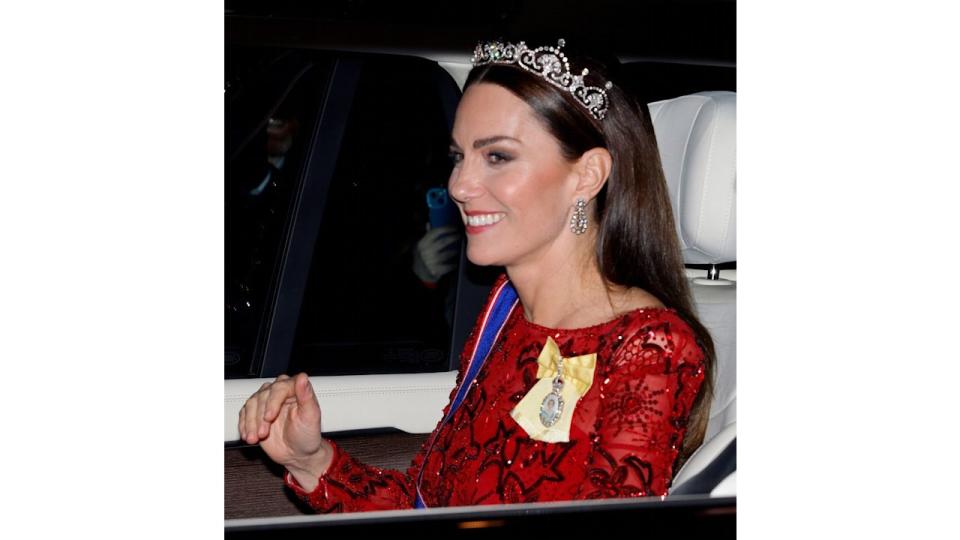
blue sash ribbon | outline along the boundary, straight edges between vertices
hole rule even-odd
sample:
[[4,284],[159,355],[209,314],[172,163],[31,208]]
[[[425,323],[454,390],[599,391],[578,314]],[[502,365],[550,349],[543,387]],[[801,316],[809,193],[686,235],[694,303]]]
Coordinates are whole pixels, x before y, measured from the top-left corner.
[[475,347],[450,409],[434,433],[433,438],[423,460],[416,482],[416,497],[414,507],[418,509],[427,508],[420,491],[423,472],[438,435],[442,428],[452,417],[462,403],[473,382],[480,371],[493,347],[497,341],[505,324],[518,301],[518,296],[510,281],[506,280],[495,293],[495,297],[482,315],[482,321]]

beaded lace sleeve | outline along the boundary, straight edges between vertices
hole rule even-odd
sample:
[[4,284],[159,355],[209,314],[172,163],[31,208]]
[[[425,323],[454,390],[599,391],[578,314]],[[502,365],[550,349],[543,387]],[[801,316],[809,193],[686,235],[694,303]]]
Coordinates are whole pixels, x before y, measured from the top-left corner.
[[690,409],[704,378],[703,353],[697,344],[692,330],[678,316],[638,328],[619,345],[607,370],[598,380],[601,385],[601,401],[599,417],[596,423],[586,478],[574,497],[578,499],[615,498],[666,494],[672,477],[672,467],[681,446]]
[[382,469],[365,464],[346,453],[333,441],[329,441],[334,450],[334,458],[327,472],[319,478],[319,483],[312,492],[308,492],[300,486],[288,471],[284,476],[284,482],[298,497],[320,513],[332,513],[409,508],[413,506],[414,489],[413,484],[423,453],[422,448],[414,460],[413,465],[405,472],[389,469]]
[[[415,482],[423,462],[432,434],[426,440],[414,458],[410,467],[403,471],[392,469],[384,469],[365,464],[347,453],[333,441],[328,439],[334,451],[333,459],[326,473],[318,478],[319,483],[311,493],[302,488],[288,471],[284,473],[284,483],[302,500],[319,513],[334,513],[413,508],[416,493]],[[447,414],[456,390],[455,384],[442,416]],[[458,385],[463,370],[457,377]]]

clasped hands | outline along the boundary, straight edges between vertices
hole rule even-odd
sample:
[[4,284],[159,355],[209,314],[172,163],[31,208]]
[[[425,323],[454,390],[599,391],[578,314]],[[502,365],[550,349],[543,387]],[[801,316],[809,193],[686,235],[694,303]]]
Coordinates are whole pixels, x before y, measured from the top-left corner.
[[321,436],[321,410],[312,386],[306,374],[301,373],[292,378],[287,375],[281,375],[271,383],[266,383],[246,401],[239,414],[240,439],[249,444],[258,444],[271,459],[287,468],[304,489],[312,491],[321,476],[325,473],[332,460],[332,447]]

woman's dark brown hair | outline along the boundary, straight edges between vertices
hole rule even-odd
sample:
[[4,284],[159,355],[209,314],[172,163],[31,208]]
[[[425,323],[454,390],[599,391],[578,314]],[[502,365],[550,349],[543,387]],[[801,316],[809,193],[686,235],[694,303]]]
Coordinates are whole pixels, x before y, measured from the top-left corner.
[[596,248],[596,257],[601,274],[608,284],[641,288],[672,308],[690,325],[705,356],[705,379],[690,412],[685,435],[674,470],[674,474],[692,452],[702,444],[712,402],[715,355],[712,337],[696,316],[686,278],[671,203],[647,105],[638,102],[620,86],[609,71],[619,65],[615,58],[604,62],[595,61],[596,56],[574,55],[564,48],[572,69],[578,72],[586,66],[591,72],[585,79],[585,84],[601,87],[606,80],[614,83],[613,89],[607,90],[608,108],[604,120],[597,120],[567,91],[557,88],[537,75],[515,66],[490,64],[476,67],[469,73],[464,88],[482,82],[496,84],[510,91],[528,104],[546,128],[559,143],[565,158],[573,162],[590,148],[605,147],[612,156],[612,169],[604,187],[597,195],[594,219],[599,225]]

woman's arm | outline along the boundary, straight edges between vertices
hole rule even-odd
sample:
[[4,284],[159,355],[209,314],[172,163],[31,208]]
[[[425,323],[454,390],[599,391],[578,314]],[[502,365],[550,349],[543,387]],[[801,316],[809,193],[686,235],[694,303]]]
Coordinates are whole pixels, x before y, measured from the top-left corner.
[[[465,372],[466,358],[461,353],[461,364],[456,380],[437,426],[421,447],[406,471],[378,468],[365,464],[349,455],[333,441],[325,439],[329,446],[329,464],[318,458],[314,465],[288,471],[284,476],[284,482],[298,497],[320,513],[328,513],[413,508],[416,495],[416,480],[424,461],[431,442],[441,426],[442,419],[448,414]],[[470,350],[475,342],[478,325],[476,323],[466,342],[464,350]]]
[[286,466],[286,468],[295,480],[298,485],[308,492],[315,490],[318,478],[324,475],[331,465],[334,455],[334,448],[330,441],[324,439],[321,443],[321,450],[316,454],[307,459],[305,463],[295,465],[291,464]]
[[[313,476],[311,471],[296,471],[289,469],[284,476],[284,482],[298,497],[320,513],[329,513],[412,508],[415,495],[415,481],[426,452],[426,443],[421,449],[406,472],[390,469],[380,469],[363,463],[346,453],[334,441],[328,441],[330,448],[329,465],[321,475]],[[314,484],[311,490],[300,482],[303,477]]]
[[600,425],[593,444],[586,480],[575,496],[579,499],[633,497],[666,494],[671,481],[673,464],[681,447],[691,407],[703,381],[703,355],[690,328],[679,319],[641,328],[625,339],[615,353],[608,372],[597,378],[601,383]]
[[[298,497],[319,512],[326,513],[413,508],[416,496],[416,481],[425,459],[430,444],[450,410],[457,391],[464,377],[468,359],[466,352],[461,352],[459,369],[456,381],[436,428],[424,443],[406,471],[378,468],[363,463],[346,453],[333,441],[325,440],[329,445],[329,465],[319,458],[313,465],[300,468],[296,471],[290,470],[284,475],[284,482]],[[471,351],[477,339],[482,316],[475,323],[464,345],[464,351]],[[483,313],[493,300],[496,289],[507,277],[501,274],[488,296]],[[301,484],[301,477],[307,483]],[[323,469],[323,474],[315,474]]]

